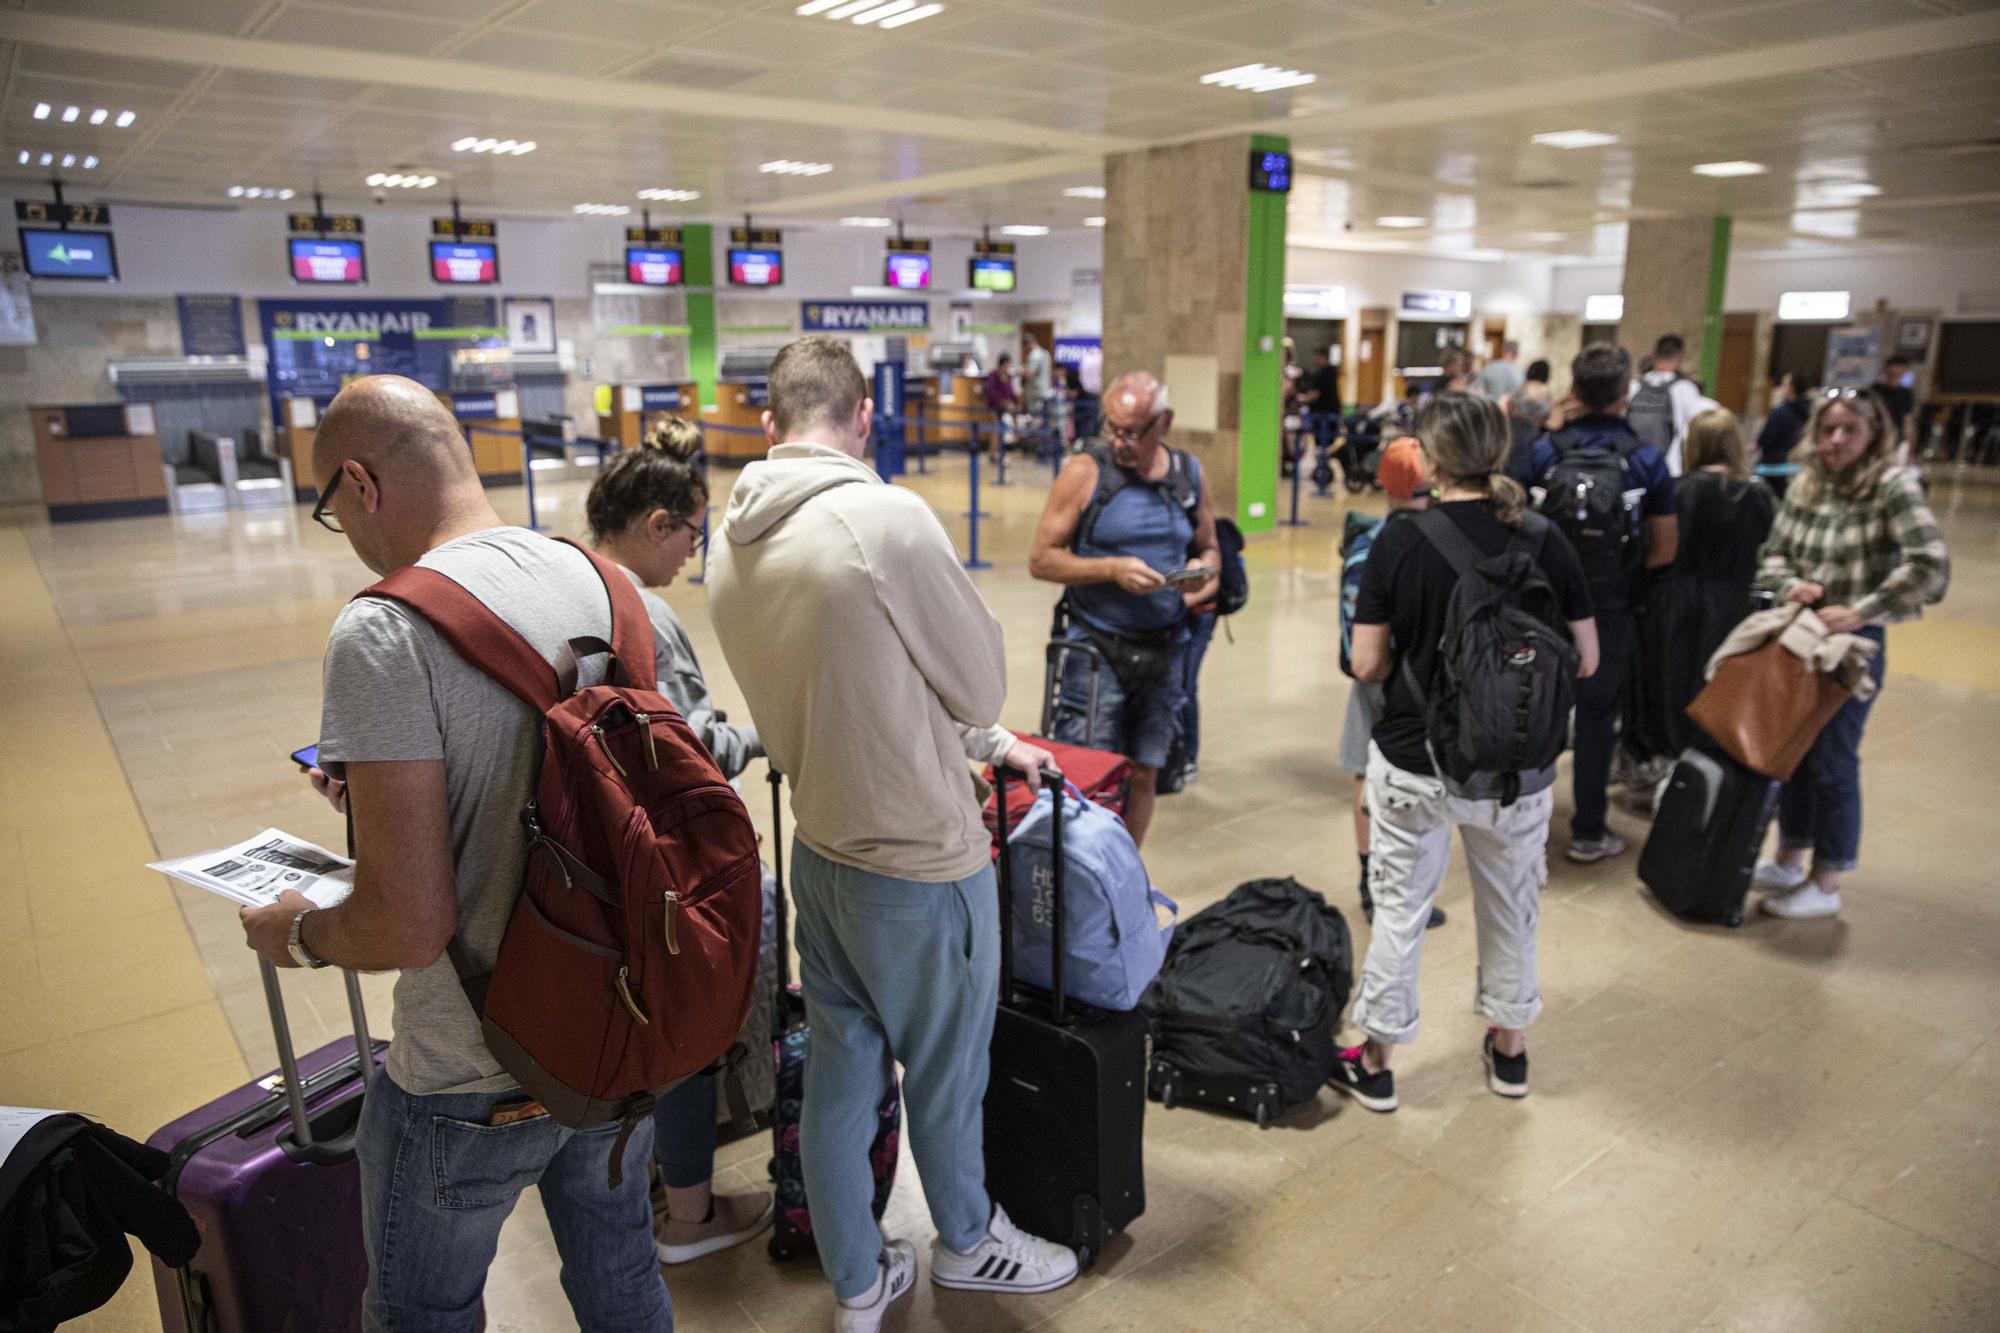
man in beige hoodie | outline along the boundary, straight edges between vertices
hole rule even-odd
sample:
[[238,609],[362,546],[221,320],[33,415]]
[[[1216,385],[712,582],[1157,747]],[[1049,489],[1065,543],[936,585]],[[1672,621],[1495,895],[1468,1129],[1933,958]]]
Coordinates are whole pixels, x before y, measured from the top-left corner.
[[968,758],[1036,772],[1050,757],[995,725],[1006,693],[1001,629],[967,578],[939,520],[914,492],[886,485],[861,459],[873,412],[865,380],[844,343],[811,337],[787,346],[772,363],[766,428],[774,448],[738,478],[708,570],[709,604],[719,640],[773,764],[793,780],[795,938],[812,1041],[805,1077],[800,1150],[819,1254],[839,1300],[836,1329],[871,1331],[916,1278],[916,1250],[906,1241],[884,1242],[871,1210],[869,1147],[882,1090],[896,1061],[903,1063],[912,1148],[939,1237],[932,1250],[932,1281],[941,1286],[1011,1292],[1051,1291],[1076,1276],[1074,1253],[1018,1230],[984,1190],[982,1111],[998,985],[998,893]]

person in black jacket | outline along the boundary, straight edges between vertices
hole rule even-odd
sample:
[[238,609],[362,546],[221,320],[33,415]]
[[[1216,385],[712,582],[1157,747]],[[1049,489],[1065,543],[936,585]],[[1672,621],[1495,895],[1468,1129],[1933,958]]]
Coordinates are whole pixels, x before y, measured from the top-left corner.
[[[1809,378],[1787,371],[1773,387],[1773,406],[1758,436],[1758,465],[1774,467],[1787,464],[1793,451],[1802,439],[1807,420],[1811,412],[1815,385]],[[1774,494],[1782,498],[1787,478],[1781,476],[1772,478]]]

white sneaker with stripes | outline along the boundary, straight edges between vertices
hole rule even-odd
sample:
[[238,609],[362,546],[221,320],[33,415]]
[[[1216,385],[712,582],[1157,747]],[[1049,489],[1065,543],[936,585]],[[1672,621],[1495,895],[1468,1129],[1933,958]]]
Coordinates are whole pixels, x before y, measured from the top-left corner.
[[950,1288],[1020,1293],[1046,1292],[1062,1287],[1075,1278],[1080,1268],[1075,1253],[1066,1247],[1028,1234],[1016,1227],[996,1203],[987,1234],[969,1254],[959,1255],[935,1240],[932,1247],[931,1280],[937,1285]]

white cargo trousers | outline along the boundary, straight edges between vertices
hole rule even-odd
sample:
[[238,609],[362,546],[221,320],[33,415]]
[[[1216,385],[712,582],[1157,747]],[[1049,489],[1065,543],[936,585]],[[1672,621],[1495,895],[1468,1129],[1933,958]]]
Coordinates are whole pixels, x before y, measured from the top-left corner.
[[1471,877],[1479,962],[1475,1010],[1498,1027],[1517,1029],[1530,1025],[1542,1010],[1535,958],[1540,895],[1547,878],[1546,847],[1554,794],[1549,788],[1504,807],[1496,800],[1471,800],[1451,796],[1438,779],[1397,768],[1370,742],[1365,788],[1372,819],[1369,883],[1375,906],[1371,941],[1351,1019],[1366,1035],[1384,1043],[1406,1044],[1415,1041],[1419,1027],[1418,972],[1421,948],[1432,909],[1448,866],[1452,828],[1461,830]]

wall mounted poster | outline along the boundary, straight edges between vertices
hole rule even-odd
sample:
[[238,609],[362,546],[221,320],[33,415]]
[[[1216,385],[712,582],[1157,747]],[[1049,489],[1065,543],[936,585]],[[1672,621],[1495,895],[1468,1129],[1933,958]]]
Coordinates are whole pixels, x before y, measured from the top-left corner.
[[505,324],[509,349],[518,354],[554,354],[557,350],[554,303],[552,299],[507,297],[504,301]]
[[197,295],[183,294],[175,297],[184,356],[240,357],[246,355],[242,318],[241,298],[233,295]]
[[1822,384],[1829,389],[1863,389],[1875,383],[1881,374],[1883,362],[1883,333],[1878,326],[1837,328],[1829,334]]

